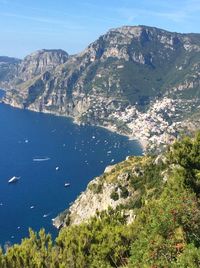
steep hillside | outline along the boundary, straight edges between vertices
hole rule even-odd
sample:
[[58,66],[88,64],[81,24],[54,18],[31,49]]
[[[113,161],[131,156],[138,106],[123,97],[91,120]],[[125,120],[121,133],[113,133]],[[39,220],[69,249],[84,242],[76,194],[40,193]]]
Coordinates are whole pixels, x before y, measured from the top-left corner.
[[186,126],[185,122],[189,119],[193,113],[199,109],[200,81],[199,77],[200,43],[200,34],[185,34],[173,33],[152,27],[142,26],[126,26],[116,29],[112,29],[89,46],[80,54],[69,56],[62,51],[51,52],[51,56],[47,60],[45,55],[50,55],[48,51],[37,52],[25,58],[20,64],[15,79],[10,80],[7,93],[4,102],[17,107],[72,117],[78,122],[100,125],[104,126],[138,139],[150,149],[165,144],[174,138],[181,129]]
[[81,194],[69,209],[60,214],[57,218],[53,219],[53,223],[55,227],[59,228],[63,226],[78,224],[85,222],[89,219],[102,211],[106,210],[109,208],[115,209],[118,207],[124,208],[124,212],[129,223],[134,220],[136,211],[141,207],[145,200],[150,200],[152,196],[155,197],[161,190],[167,178],[166,169],[166,158],[161,156],[155,157],[149,157],[128,157],[125,161],[115,165],[107,167],[103,175],[92,180],[88,185],[86,191]]
[[193,138],[186,138],[177,142],[163,154],[156,157],[130,157],[125,161],[114,166],[107,168],[105,174],[91,182],[86,190],[74,203],[69,210],[67,219],[64,214],[62,223],[67,226],[62,228],[54,243],[51,238],[43,229],[38,234],[30,230],[30,237],[23,240],[21,244],[7,247],[4,255],[0,250],[0,267],[5,268],[31,267],[40,268],[58,267],[73,268],[103,267],[150,268],[154,267],[165,268],[200,268],[200,156],[200,132]]

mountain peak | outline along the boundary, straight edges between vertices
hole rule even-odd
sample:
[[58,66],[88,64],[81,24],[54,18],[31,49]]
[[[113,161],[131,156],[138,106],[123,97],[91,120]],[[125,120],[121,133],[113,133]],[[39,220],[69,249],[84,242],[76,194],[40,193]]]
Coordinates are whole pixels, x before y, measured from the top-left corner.
[[63,50],[59,49],[42,49],[34,52],[25,57],[21,64],[20,63],[19,70],[20,78],[24,81],[31,79],[35,76],[45,72],[53,69],[59,65],[64,63],[68,60],[69,56],[68,53]]
[[126,34],[129,33],[136,34],[140,33],[145,30],[154,31],[159,31],[168,32],[165,30],[163,30],[159,28],[151,26],[141,25],[126,25],[119,27],[115,28],[111,28],[108,32],[118,32]]
[[63,61],[68,59],[68,55],[69,56],[67,52],[61,49],[41,49],[36,51],[35,51],[25,57],[24,60],[31,58],[45,57],[50,56],[50,55],[55,57],[56,56],[62,57]]

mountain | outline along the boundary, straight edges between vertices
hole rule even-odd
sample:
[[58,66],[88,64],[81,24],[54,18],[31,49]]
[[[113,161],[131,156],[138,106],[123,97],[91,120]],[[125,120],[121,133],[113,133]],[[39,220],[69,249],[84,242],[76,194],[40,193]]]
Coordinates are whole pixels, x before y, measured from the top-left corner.
[[31,54],[24,58],[24,59],[19,66],[18,71],[16,75],[17,81],[14,81],[15,84],[20,84],[35,78],[35,77],[40,76],[40,75],[53,69],[59,65],[65,63],[68,59],[68,55],[65,51],[61,50],[48,50],[44,49],[35,52]]
[[[9,80],[8,87],[17,87],[18,85],[22,86],[25,83],[30,84],[28,83],[34,82],[31,80],[36,80],[38,77],[44,73],[54,69],[57,66],[66,62],[69,56],[65,51],[61,50],[48,50],[44,49],[35,52],[27,56],[22,60],[16,60],[11,58],[5,57],[0,57],[0,60],[7,59],[7,64],[8,62],[11,66],[15,65],[17,67],[13,70],[9,70],[8,69],[7,74],[12,74],[11,78]],[[28,85],[24,85],[25,88]]]
[[0,56],[0,80],[3,85],[3,82],[9,81],[13,79],[13,75],[11,74],[15,73],[18,65],[21,61],[18,59],[10,57],[4,56]]
[[108,268],[117,267],[136,268],[140,267],[153,268],[172,268],[196,268],[200,267],[200,178],[200,132],[192,138],[185,138],[174,143],[166,152],[156,156],[129,157],[124,161],[114,166],[107,168],[103,175],[90,182],[86,191],[82,193],[66,213],[60,216],[60,221],[64,226],[60,231],[55,241],[42,229],[38,234],[31,230],[28,238],[23,239],[21,243],[6,247],[5,254],[0,249],[0,267],[5,268],[37,267],[35,268],[62,267],[71,268],[104,267]]
[[62,50],[49,51],[43,50],[32,54],[19,63],[14,76],[12,75],[6,87],[7,91],[4,102],[17,107],[71,117],[78,123],[86,123],[100,125],[130,136],[139,139],[146,149],[151,151],[173,140],[183,128],[195,129],[199,124],[198,117],[200,90],[200,34],[186,34],[174,33],[153,27],[143,26],[125,26],[117,29],[112,29],[91,44],[81,53],[70,56]]

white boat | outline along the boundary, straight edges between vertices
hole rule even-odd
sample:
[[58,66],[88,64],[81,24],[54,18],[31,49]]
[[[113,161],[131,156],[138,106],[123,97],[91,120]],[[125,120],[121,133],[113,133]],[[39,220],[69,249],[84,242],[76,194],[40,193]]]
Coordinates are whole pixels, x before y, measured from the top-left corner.
[[20,178],[20,177],[13,176],[12,178],[8,180],[8,183],[13,183],[17,182]]
[[65,183],[64,186],[66,187],[70,186],[70,183]]
[[45,157],[43,158],[33,158],[33,161],[38,162],[47,161],[51,159],[49,157]]
[[44,218],[48,217],[51,213],[52,212],[45,214],[44,213],[43,218]]

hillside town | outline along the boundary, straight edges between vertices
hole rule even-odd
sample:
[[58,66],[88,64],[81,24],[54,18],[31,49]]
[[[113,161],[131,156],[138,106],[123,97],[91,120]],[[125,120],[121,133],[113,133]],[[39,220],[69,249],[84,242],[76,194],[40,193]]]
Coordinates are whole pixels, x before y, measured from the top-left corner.
[[136,105],[132,106],[130,105],[124,108],[118,102],[118,108],[114,108],[112,101],[105,103],[105,99],[100,97],[89,101],[93,104],[84,115],[90,123],[95,117],[95,124],[98,124],[116,132],[127,135],[131,139],[135,139],[139,141],[143,147],[145,152],[149,152],[160,151],[175,139],[180,131],[182,129],[186,127],[184,121],[184,114],[188,113],[192,110],[193,106],[196,107],[198,101],[193,101],[178,99],[173,99],[167,96],[162,99],[158,99],[150,104],[147,111],[139,111]]

